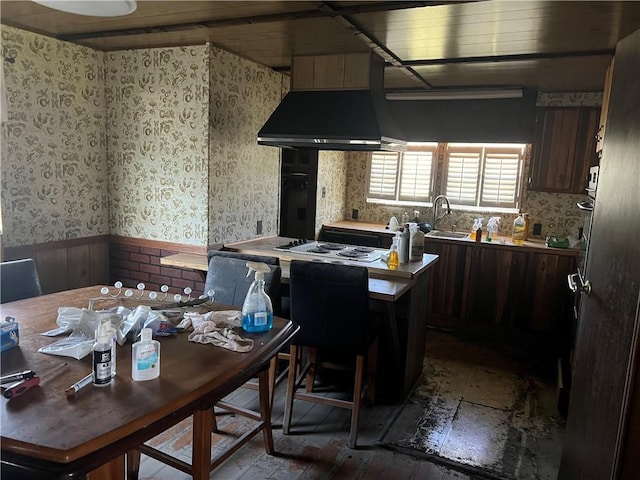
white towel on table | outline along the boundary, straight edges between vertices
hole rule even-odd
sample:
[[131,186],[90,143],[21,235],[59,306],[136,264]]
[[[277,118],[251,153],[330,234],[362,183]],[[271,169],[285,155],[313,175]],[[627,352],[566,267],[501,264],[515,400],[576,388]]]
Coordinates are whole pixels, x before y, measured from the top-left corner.
[[194,327],[194,331],[189,335],[188,340],[199,343],[210,344],[238,352],[247,352],[253,349],[253,340],[243,338],[235,332],[232,328],[241,325],[241,313],[238,311],[214,311],[202,315],[195,312],[189,312],[185,314],[185,318],[180,326],[184,328],[188,327],[188,322]]

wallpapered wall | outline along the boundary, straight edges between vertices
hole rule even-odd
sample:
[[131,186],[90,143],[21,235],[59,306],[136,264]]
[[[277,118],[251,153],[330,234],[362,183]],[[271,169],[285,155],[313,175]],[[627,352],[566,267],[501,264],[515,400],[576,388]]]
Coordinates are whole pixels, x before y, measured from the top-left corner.
[[256,220],[263,220],[263,235],[277,234],[279,189],[279,149],[256,145],[255,134],[279,102],[288,83],[283,75],[210,46],[183,47],[102,53],[2,25],[2,56],[16,59],[14,63],[4,63],[9,119],[2,130],[2,208],[5,246],[17,246],[110,233],[123,236],[202,246],[251,238],[256,235]]
[[212,47],[210,59],[210,84],[211,96],[209,120],[210,152],[209,221],[209,243],[229,242],[249,239],[257,236],[257,222],[262,221],[262,235],[269,236],[278,234],[280,159],[280,148],[256,145],[256,134],[279,103],[288,85],[288,77],[219,49]]
[[208,134],[207,125],[209,97],[208,78],[208,46],[150,49],[106,53],[107,142],[110,201],[110,217],[111,233],[116,235],[188,244],[206,245],[208,232],[207,192],[208,188]]
[[345,218],[347,170],[348,165],[347,152],[329,151],[319,151],[318,160],[318,168],[316,202],[316,210],[315,227],[316,239],[323,224]]
[[105,134],[106,106],[104,92],[103,53],[2,25],[1,31],[8,119],[2,128],[1,164],[1,201],[4,244],[9,247],[99,235],[109,233],[106,153]]
[[[583,195],[561,194],[528,191],[526,185],[523,193],[521,210],[530,214],[531,224],[542,223],[542,238],[549,234],[577,236],[579,228],[583,226],[584,216],[575,204],[587,198]],[[366,202],[366,191],[369,153],[349,153],[347,181],[345,218],[351,218],[351,209],[359,209],[359,220],[386,223],[393,214],[400,220],[402,213],[406,211],[411,215],[415,209],[420,211],[422,221],[431,221],[433,213],[432,208],[413,206],[393,206]],[[454,224],[457,230],[470,231],[475,218],[484,216],[485,222],[492,216],[501,216],[500,235],[510,235],[515,214],[461,211],[453,209],[451,215],[444,218],[437,226],[441,229],[450,229]],[[537,106],[600,106],[602,101],[602,94],[597,92],[549,93],[539,93],[537,101]],[[442,174],[443,158],[440,154],[438,161],[438,179]],[[525,178],[527,178],[530,158],[527,157],[525,167]]]

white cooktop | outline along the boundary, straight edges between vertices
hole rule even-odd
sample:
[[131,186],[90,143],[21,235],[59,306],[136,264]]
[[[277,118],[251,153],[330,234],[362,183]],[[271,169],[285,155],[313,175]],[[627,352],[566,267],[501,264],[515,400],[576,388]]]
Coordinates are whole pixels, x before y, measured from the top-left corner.
[[369,247],[341,244],[328,242],[308,241],[296,241],[288,244],[276,247],[276,250],[283,251],[288,251],[299,254],[311,255],[320,260],[325,259],[337,263],[340,261],[373,262],[381,258],[387,251]]

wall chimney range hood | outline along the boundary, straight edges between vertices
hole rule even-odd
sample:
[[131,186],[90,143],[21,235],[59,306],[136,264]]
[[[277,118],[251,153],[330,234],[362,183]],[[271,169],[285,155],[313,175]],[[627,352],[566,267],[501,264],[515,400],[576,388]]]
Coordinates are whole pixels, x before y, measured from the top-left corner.
[[320,150],[355,151],[406,151],[404,135],[393,119],[382,88],[384,64],[381,58],[371,53],[361,54],[332,55],[294,58],[292,64],[291,90],[285,97],[260,130],[257,139],[258,144],[286,148],[310,148]]

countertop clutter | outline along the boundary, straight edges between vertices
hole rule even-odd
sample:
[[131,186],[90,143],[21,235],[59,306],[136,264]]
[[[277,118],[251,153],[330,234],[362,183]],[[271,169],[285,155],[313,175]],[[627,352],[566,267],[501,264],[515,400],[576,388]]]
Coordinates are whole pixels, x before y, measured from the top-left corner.
[[[517,249],[520,251],[530,251],[543,253],[550,253],[577,257],[582,250],[575,248],[555,248],[547,246],[544,239],[531,239],[524,241],[523,245],[514,245],[511,240],[510,236],[499,235],[496,239],[490,242],[485,240],[486,231],[481,242],[477,242],[467,236],[460,238],[454,238],[447,236],[438,236],[424,235],[429,242],[437,242],[471,244],[478,244],[483,247],[505,249]],[[381,241],[381,247],[389,248],[394,232],[386,228],[386,225],[382,224],[352,220],[343,220],[323,224],[323,230],[354,232],[372,234],[376,234],[382,236]]]

